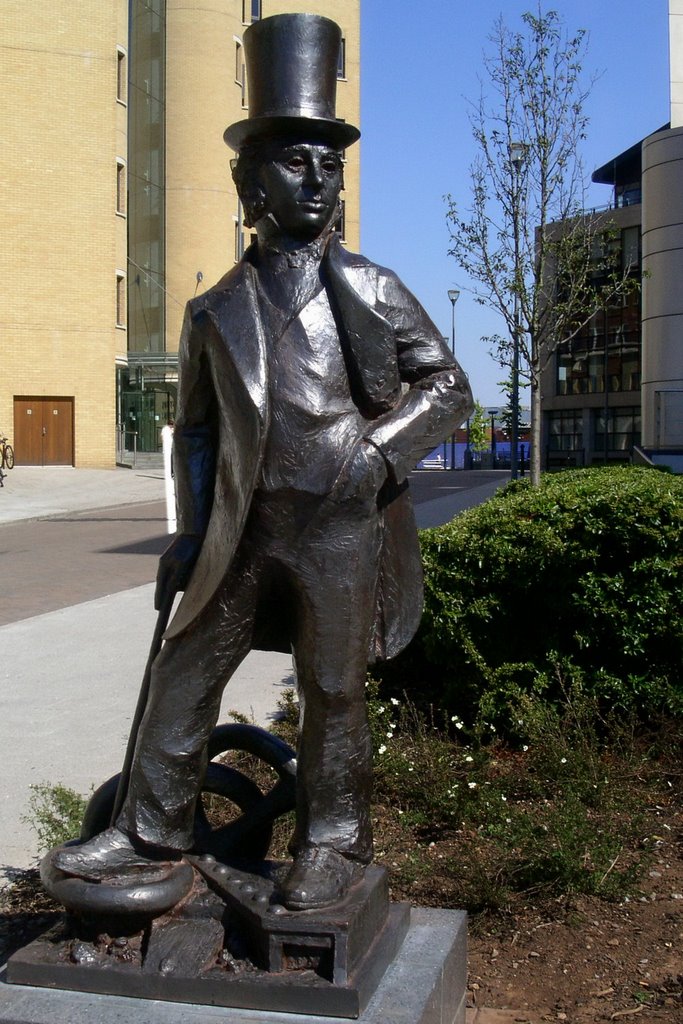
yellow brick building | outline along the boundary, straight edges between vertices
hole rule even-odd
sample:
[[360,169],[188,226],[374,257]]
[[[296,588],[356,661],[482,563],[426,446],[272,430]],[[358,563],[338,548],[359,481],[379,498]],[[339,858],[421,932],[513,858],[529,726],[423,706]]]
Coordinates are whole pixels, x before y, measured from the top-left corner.
[[[283,12],[310,11],[332,17],[342,28],[337,115],[359,125],[360,0],[130,0],[40,0],[29,8],[18,0],[3,0],[0,76],[6,101],[0,180],[2,194],[0,427],[14,443],[18,464],[72,464],[78,467],[112,467],[125,449],[158,450],[160,429],[175,410],[177,344],[185,300],[217,281],[249,242],[229,170],[230,151],[221,139],[226,126],[246,116],[248,94],[241,51],[242,34],[252,20]],[[351,249],[359,247],[359,146],[347,153],[344,238]]]

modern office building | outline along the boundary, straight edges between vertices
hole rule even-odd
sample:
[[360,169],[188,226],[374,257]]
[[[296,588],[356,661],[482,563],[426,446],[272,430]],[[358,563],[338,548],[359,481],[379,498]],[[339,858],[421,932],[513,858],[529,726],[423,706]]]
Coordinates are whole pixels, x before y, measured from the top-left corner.
[[610,185],[614,191],[610,211],[606,216],[619,236],[623,263],[641,278],[641,289],[613,307],[597,314],[572,342],[561,347],[549,362],[542,383],[546,464],[588,464],[592,462],[633,459],[666,466],[683,472],[683,213],[683,0],[669,0],[670,86],[670,122],[593,172],[593,181]]
[[[40,0],[29,8],[18,0],[5,0],[0,38],[0,80],[7,103],[2,154],[2,374],[0,378],[0,429],[13,439],[18,464],[113,467],[119,449],[158,450],[160,429],[175,414],[177,347],[185,302],[220,278],[249,243],[228,165],[232,154],[222,140],[226,125],[247,116],[249,99],[242,52],[242,33],[253,20],[281,12],[314,11],[335,19],[342,28],[337,104],[338,117],[360,124],[360,0],[218,0],[210,5],[194,0]],[[359,146],[346,154],[343,238],[353,250],[359,243]]]
[[[595,462],[630,461],[634,445],[641,442],[640,384],[641,380],[641,291],[634,290],[594,316],[571,340],[558,346],[543,371],[542,385],[544,468],[573,465],[589,465]],[[595,172],[593,180],[613,184],[613,203],[603,220],[620,249],[622,270],[639,279],[641,274],[640,144]]]

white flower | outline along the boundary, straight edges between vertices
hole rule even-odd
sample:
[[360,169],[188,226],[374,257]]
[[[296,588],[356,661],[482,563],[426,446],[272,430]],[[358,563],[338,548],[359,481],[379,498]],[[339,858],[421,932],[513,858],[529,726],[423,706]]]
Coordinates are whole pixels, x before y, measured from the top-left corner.
[[505,802],[507,801],[507,797],[505,795],[501,795],[501,799],[504,803]]
[[399,701],[399,700],[393,697],[390,699],[391,704],[395,706],[398,706],[400,702]]
[[562,759],[561,757],[560,763],[564,764],[567,763],[567,759],[563,757]]
[[392,739],[393,737],[393,732],[390,731],[386,733],[386,737],[389,739]]
[[529,748],[528,745],[524,745],[522,748],[524,752],[528,751]]
[[463,728],[463,722],[459,721],[457,722],[456,723],[456,728],[460,730],[461,729]]
[[465,761],[468,762],[473,762],[473,757],[469,755],[465,757]]
[[468,784],[468,788],[472,789],[476,788],[477,784],[476,782],[469,782]]
[[385,710],[385,708],[384,706],[380,706],[378,709],[378,714],[383,714]]
[[378,753],[381,755],[385,753],[387,749],[386,745],[382,744],[378,749]]

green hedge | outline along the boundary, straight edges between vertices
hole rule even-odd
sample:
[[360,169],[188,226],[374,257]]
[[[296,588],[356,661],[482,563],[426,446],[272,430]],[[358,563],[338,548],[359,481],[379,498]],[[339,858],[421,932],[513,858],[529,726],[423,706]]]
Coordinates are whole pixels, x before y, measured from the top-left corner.
[[511,484],[486,503],[463,514],[448,525],[421,533],[425,573],[425,611],[419,633],[406,653],[379,672],[393,689],[406,689],[414,700],[423,698],[472,719],[483,713],[502,720],[521,693],[535,689],[561,701],[563,690],[579,681],[585,690],[598,696],[604,709],[636,713],[644,718],[662,712],[680,714],[683,709],[681,670],[683,659],[683,478],[647,469],[620,467],[571,471],[545,476],[537,490],[522,482]]

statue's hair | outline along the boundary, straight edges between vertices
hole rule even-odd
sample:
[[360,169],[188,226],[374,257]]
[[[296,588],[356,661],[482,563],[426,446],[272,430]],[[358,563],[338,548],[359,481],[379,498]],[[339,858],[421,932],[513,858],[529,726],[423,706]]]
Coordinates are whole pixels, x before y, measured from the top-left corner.
[[258,172],[267,158],[267,144],[262,142],[245,146],[239,151],[238,156],[231,161],[232,176],[243,207],[244,223],[247,227],[253,227],[257,222],[267,211],[266,194],[258,179]]
[[[237,156],[231,162],[232,175],[243,209],[245,227],[253,227],[268,211],[268,206],[266,193],[259,181],[259,172],[264,163],[272,159],[274,153],[284,144],[292,143],[292,139],[271,139],[253,142],[242,147]],[[342,168],[342,189],[343,187],[343,166]]]

